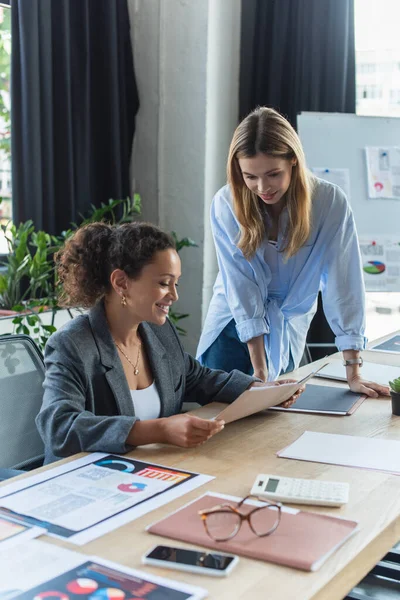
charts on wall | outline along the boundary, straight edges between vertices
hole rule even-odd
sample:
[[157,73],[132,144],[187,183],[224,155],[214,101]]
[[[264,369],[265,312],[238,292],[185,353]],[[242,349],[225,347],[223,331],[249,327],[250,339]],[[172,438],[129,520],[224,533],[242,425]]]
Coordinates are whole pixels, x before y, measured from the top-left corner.
[[368,194],[369,198],[387,198],[400,200],[400,146],[391,146],[389,147],[367,147],[366,152],[368,183]]
[[367,291],[377,291],[400,292],[400,233],[399,236],[385,236],[369,237],[361,236],[359,240],[362,260],[363,273],[364,277],[365,285]]

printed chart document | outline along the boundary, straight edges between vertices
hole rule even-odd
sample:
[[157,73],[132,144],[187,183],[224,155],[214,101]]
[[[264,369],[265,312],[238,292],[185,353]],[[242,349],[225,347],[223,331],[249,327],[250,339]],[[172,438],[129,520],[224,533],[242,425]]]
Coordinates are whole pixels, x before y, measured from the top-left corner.
[[37,525],[47,529],[49,535],[62,538],[79,545],[84,544],[112,530],[149,512],[213,479],[209,476],[127,458],[123,456],[94,453],[61,466],[8,485],[0,489],[0,516],[11,515],[13,519],[23,524]]
[[389,146],[387,147],[366,147],[367,172],[368,176],[368,194],[369,198],[389,198],[400,199],[400,146]]
[[143,571],[135,570],[95,557],[90,557],[44,542],[32,540],[24,544],[16,546],[8,553],[0,549],[1,576],[0,581],[0,596],[2,600],[14,598],[30,600],[34,597],[38,600],[48,599],[69,600],[74,597],[84,600],[121,600],[137,598],[152,600],[199,600],[207,596],[207,592],[202,588],[148,574]]
[[363,266],[363,274],[365,285],[367,291],[391,291],[396,292],[400,291],[400,235],[391,235],[365,236],[359,236],[359,243]]
[[[400,353],[400,335],[395,335],[387,340],[372,347],[368,349],[379,352],[387,352],[396,354]],[[394,377],[396,378],[400,375],[398,374]],[[399,369],[398,369],[397,373],[398,373]]]
[[[390,381],[400,376],[400,368],[398,367],[387,365],[383,365],[364,361],[362,368],[362,376],[364,380],[371,381],[387,386]],[[339,359],[330,363],[317,374],[318,377],[343,381],[347,381],[346,374],[346,368]],[[399,352],[400,350],[400,343],[399,345]]]
[[12,546],[40,536],[41,535],[46,534],[46,530],[42,528],[28,525],[24,525],[15,521],[11,517],[2,516],[0,519],[0,550],[3,550]]
[[21,543],[10,548],[3,548],[0,544],[0,596],[1,600],[7,600],[53,577],[82,563],[83,558],[81,554],[37,540],[33,539]]
[[85,557],[80,555],[80,564],[70,569],[64,568],[62,573],[55,577],[48,578],[43,582],[20,593],[7,597],[22,600],[42,600],[48,598],[63,600],[68,600],[74,596],[82,600],[119,600],[139,598],[150,600],[201,600],[208,595],[206,589],[157,576],[148,574],[146,572],[127,568],[112,562],[95,557]]
[[277,456],[284,458],[331,464],[377,470],[400,475],[400,441],[345,435],[305,431],[295,442],[278,452]]
[[191,414],[195,414],[203,418],[215,420],[216,419],[224,420],[226,424],[229,423],[277,405],[289,399],[296,391],[326,365],[323,365],[297,382],[277,385],[271,385],[263,387],[254,387],[249,389],[244,392],[231,404],[215,403],[191,411]]

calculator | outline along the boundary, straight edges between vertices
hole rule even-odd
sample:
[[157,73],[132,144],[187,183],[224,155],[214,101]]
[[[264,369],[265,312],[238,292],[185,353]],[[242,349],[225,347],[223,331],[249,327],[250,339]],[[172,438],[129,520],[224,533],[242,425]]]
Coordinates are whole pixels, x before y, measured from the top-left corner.
[[251,491],[251,494],[267,499],[297,504],[319,505],[323,506],[338,507],[348,502],[349,490],[349,483],[304,479],[283,477],[267,474],[258,474]]

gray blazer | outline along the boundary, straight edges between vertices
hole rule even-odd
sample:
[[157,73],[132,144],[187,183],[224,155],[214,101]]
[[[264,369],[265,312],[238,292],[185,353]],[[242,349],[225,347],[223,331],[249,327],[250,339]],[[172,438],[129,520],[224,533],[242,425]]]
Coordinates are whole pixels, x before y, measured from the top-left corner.
[[[36,420],[37,426],[45,444],[45,463],[83,451],[96,452],[124,453],[132,449],[125,441],[136,419],[132,399],[122,365],[109,330],[102,302],[85,314],[75,317],[50,337],[45,350],[46,373],[42,408]],[[167,417],[179,413],[183,402],[196,402],[202,405],[215,401],[230,403],[252,383],[254,379],[236,370],[229,373],[206,368],[184,351],[174,326],[168,320],[162,327],[144,322],[138,328],[147,353],[160,398],[161,408],[160,417]]]

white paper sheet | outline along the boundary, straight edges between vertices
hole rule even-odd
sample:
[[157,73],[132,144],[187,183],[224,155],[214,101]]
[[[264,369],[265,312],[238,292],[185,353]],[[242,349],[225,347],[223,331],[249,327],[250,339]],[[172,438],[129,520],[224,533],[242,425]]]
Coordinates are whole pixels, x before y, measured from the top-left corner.
[[363,273],[365,285],[367,291],[389,291],[396,292],[400,291],[400,233],[398,236],[392,235],[365,236],[365,235],[359,237],[359,243],[363,267]]
[[111,592],[111,597],[118,599],[126,597],[146,597],[152,593],[167,600],[200,600],[208,595],[204,588],[198,587],[128,568],[95,556],[91,557],[50,544],[34,540],[14,547],[10,552],[0,551],[0,595],[3,600],[32,597],[41,598],[49,597],[68,598],[66,591],[82,600],[110,597],[107,592]]
[[348,199],[350,199],[350,170],[347,168],[337,168],[319,167],[315,167],[311,170],[316,176],[320,178],[335,184],[339,186],[343,191]]
[[369,198],[385,198],[400,199],[400,146],[391,146],[389,147],[367,147],[366,152],[368,183],[368,194]]
[[82,563],[82,555],[69,550],[37,540],[30,540],[21,544],[16,545],[11,548],[0,548],[0,596],[2,600],[10,598],[66,571]]
[[400,441],[345,435],[333,434],[305,431],[295,442],[277,453],[278,457],[315,462],[362,468],[382,471],[400,475]]
[[0,493],[0,517],[4,514],[9,514],[25,523],[35,524],[46,528],[49,535],[62,538],[79,545],[84,544],[110,531],[151,511],[213,479],[212,477],[128,458],[124,456],[95,453],[43,473],[1,488]]
[[[388,387],[390,381],[400,376],[400,368],[392,366],[377,364],[365,361],[364,362],[361,371],[363,380],[372,381]],[[332,379],[342,381],[347,381],[346,372],[346,368],[340,360],[333,360],[316,375],[318,377]],[[400,351],[400,344],[399,346],[399,353]]]

